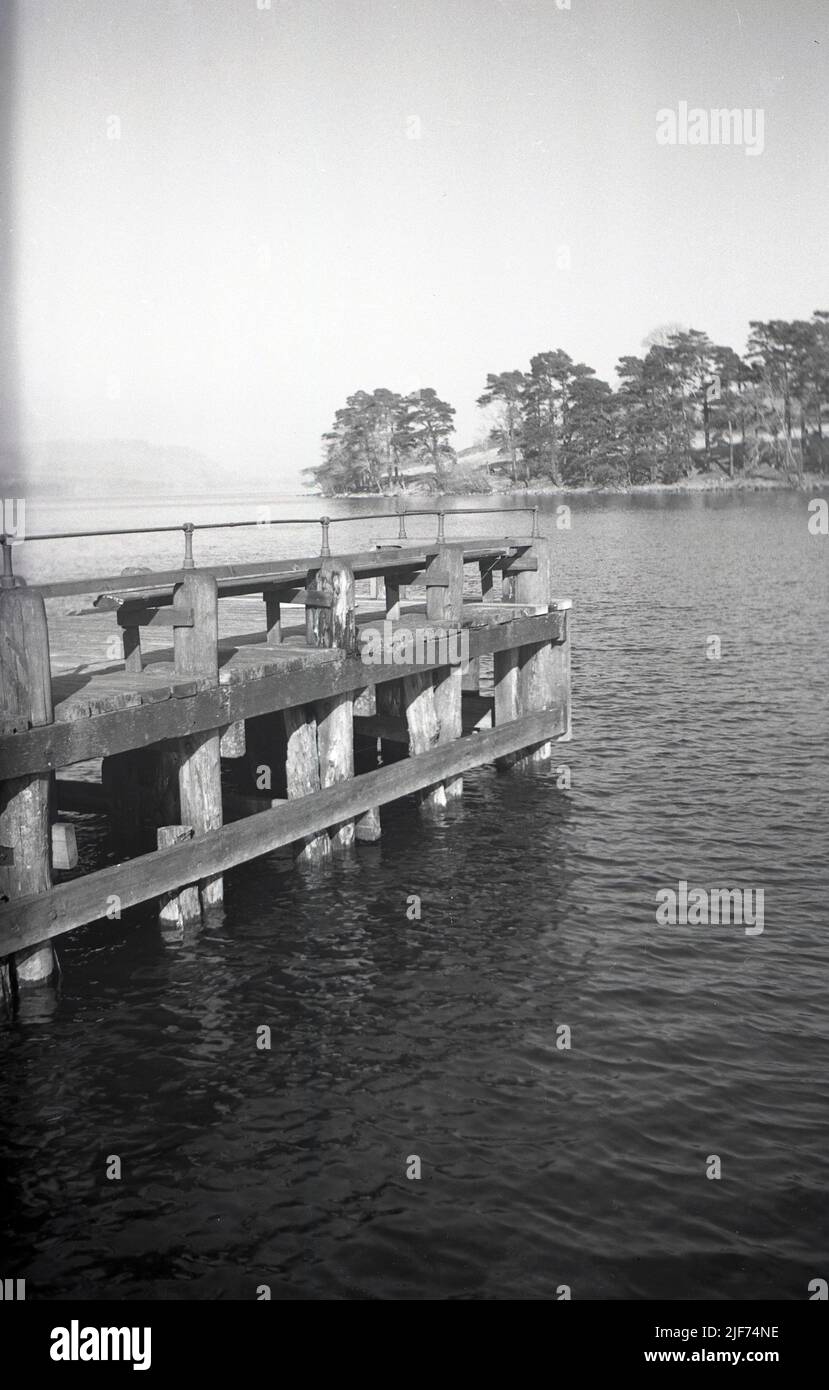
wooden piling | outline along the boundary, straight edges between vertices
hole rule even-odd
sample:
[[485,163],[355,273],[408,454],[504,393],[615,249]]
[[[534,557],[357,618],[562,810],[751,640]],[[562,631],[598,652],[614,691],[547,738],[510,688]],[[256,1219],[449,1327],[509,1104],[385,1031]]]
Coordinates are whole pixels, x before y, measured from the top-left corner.
[[[175,938],[182,933],[185,927],[201,920],[201,908],[199,888],[195,883],[162,895],[159,899],[158,919],[163,935]],[[178,825],[170,825],[157,828],[157,848],[161,850],[184,842],[193,838],[193,827]]]
[[564,731],[557,741],[563,742],[570,741],[572,734],[571,685],[571,665],[570,600],[562,600],[554,606],[564,614],[564,635],[562,641],[552,645],[552,658],[551,669],[552,687],[550,697],[550,706],[559,710]]
[[[321,790],[316,721],[313,706],[296,706],[284,710],[283,717],[287,739],[286,762],[286,782],[288,799],[292,800],[310,795]],[[298,841],[294,850],[297,863],[302,868],[325,865],[331,860],[331,842],[327,831],[321,831]]]
[[[551,642],[544,642],[522,646],[519,650],[518,693],[519,710],[522,715],[552,707],[555,687],[555,666]],[[514,577],[515,603],[548,607],[552,599],[552,541],[546,537],[538,537],[525,557],[527,561],[537,560],[536,568],[517,567]],[[551,753],[551,742],[547,742],[523,751],[517,759],[518,765],[527,765],[547,759]]]
[[[198,680],[208,686],[218,684],[218,591],[216,579],[206,571],[189,571],[173,591],[173,612],[191,610],[193,623],[173,627],[176,676]],[[221,730],[216,729],[189,735],[176,741],[173,750],[178,762],[179,807],[180,823],[192,828],[196,836],[222,825],[221,769],[220,752]],[[200,880],[199,888],[202,910],[207,911],[220,907],[223,901],[223,881],[221,873]]]
[[[493,658],[494,668],[494,685],[493,722],[496,727],[513,722],[519,717],[518,682],[519,661],[517,647],[495,653]],[[496,766],[502,771],[511,768],[515,763],[518,755],[514,752],[510,752],[497,759]]]
[[[427,620],[454,623],[460,630],[462,622],[464,571],[463,548],[456,545],[445,545],[440,548],[438,554],[427,569],[425,579],[427,598]],[[441,668],[434,672],[433,681],[435,714],[438,722],[438,742],[443,743],[450,742],[462,736],[463,661]],[[463,791],[463,779],[459,776],[448,779],[444,784],[444,793],[447,801],[461,798]]]
[[[53,709],[48,629],[43,598],[23,588],[0,589],[0,718],[6,725],[24,730],[53,723]],[[50,805],[52,775],[47,771],[0,783],[0,843],[3,866],[0,872],[3,893],[9,900],[50,890],[52,883]],[[28,946],[0,963],[4,989],[20,989],[48,982],[57,965],[51,943]]]
[[[409,736],[409,751],[412,756],[427,752],[435,747],[439,741],[440,729],[435,708],[433,680],[431,670],[405,677],[401,682],[403,703]],[[428,815],[445,809],[447,802],[445,784],[440,782],[420,790],[418,794],[422,810]]]
[[[403,698],[400,680],[379,682],[374,689],[374,714],[390,718],[401,718],[403,711]],[[380,807],[373,807],[356,819],[356,836],[359,841],[371,843],[380,840],[382,831]],[[392,576],[386,576],[383,581],[386,620],[392,621],[400,616],[400,583]],[[380,751],[384,763],[394,760],[400,755],[390,740],[380,740]],[[390,658],[391,654],[386,652],[384,642],[383,647],[384,658]]]
[[[354,576],[349,564],[326,557],[317,573],[315,587],[319,602],[317,607],[308,607],[307,639],[310,646],[339,649],[347,656],[355,655],[357,647]],[[326,788],[354,777],[354,692],[316,702],[317,737],[321,788]],[[355,826],[353,821],[347,821],[331,831],[332,846],[335,852],[343,852],[352,848],[355,841]]]

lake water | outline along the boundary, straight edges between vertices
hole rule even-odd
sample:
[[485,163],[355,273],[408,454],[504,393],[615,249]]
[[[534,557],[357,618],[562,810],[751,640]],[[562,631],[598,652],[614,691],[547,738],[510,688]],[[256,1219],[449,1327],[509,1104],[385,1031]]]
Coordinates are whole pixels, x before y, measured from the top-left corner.
[[[556,537],[557,597],[573,599],[574,735],[545,770],[500,776],[488,767],[466,775],[464,804],[440,825],[424,825],[409,802],[384,811],[384,839],[316,884],[270,857],[227,875],[225,918],[179,949],[163,945],[153,920],[91,928],[59,939],[60,995],[0,1025],[2,1275],[26,1276],[28,1297],[251,1299],[267,1284],[273,1298],[552,1299],[565,1284],[574,1299],[805,1299],[811,1278],[829,1278],[826,1168],[829,1065],[826,1006],[829,953],[827,612],[829,540],[807,534],[807,497],[794,495],[571,497],[572,528],[557,529],[554,501],[544,502],[543,527]],[[764,888],[764,932],[751,936],[738,926],[656,925],[655,892],[683,880],[697,886]],[[179,560],[178,537],[49,547],[24,546],[16,567],[33,578]],[[316,552],[319,531],[196,533],[197,560]],[[29,509],[28,530],[184,519],[183,507],[115,510],[106,504]],[[335,549],[394,534],[394,525],[352,522],[331,532]],[[256,515],[249,502],[205,505],[192,519]],[[280,502],[281,514],[319,515],[319,501]],[[474,518],[446,530],[515,530]],[[108,1156],[121,1157],[121,1181],[106,1180]],[[409,894],[422,897],[421,920],[406,917]],[[256,1049],[259,1026],[271,1028],[271,1050]],[[325,508],[340,516],[367,506],[340,502]],[[406,1178],[411,1155],[421,1158],[421,1179]]]

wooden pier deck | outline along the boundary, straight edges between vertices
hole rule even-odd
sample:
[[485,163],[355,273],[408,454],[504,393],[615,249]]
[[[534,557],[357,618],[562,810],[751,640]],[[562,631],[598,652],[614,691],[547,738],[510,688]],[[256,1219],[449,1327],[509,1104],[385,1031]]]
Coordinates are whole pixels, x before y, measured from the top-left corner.
[[[551,541],[536,534],[443,539],[441,519],[435,543],[405,540],[331,557],[324,518],[322,554],[299,559],[195,568],[191,527],[185,529],[185,560],[181,570],[94,576],[29,587],[14,577],[5,540],[0,618],[0,980],[7,994],[49,979],[54,969],[53,938],[95,920],[117,921],[130,908],[156,899],[165,929],[179,928],[222,906],[224,870],[286,845],[302,866],[323,865],[381,834],[380,807],[415,792],[431,817],[462,793],[462,773],[489,761],[505,767],[549,757],[552,741],[570,736],[569,602],[554,595]],[[75,842],[84,825],[64,818],[81,810],[107,815],[120,862],[79,873]]]

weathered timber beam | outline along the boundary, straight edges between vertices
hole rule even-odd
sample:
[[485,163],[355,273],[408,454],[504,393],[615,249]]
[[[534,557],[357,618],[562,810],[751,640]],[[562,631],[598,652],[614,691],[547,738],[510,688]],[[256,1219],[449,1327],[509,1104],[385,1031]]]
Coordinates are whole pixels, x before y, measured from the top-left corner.
[[105,917],[108,903],[117,898],[120,912],[190,883],[204,879],[365,812],[372,807],[418,792],[442,779],[461,774],[505,754],[553,738],[563,731],[557,711],[540,711],[498,728],[475,733],[423,753],[209,831],[193,840],[113,865],[45,892],[24,897],[0,906],[0,958]]
[[[178,569],[140,574],[96,576],[32,586],[43,598],[88,594],[130,594],[148,602],[170,602],[172,587],[193,571]],[[218,580],[221,596],[260,592],[266,582],[304,587],[307,572],[320,566],[318,555],[294,560],[204,566]],[[408,547],[376,549],[345,554],[339,557],[351,566],[357,578],[365,578],[412,568],[423,569],[434,558],[438,548],[436,544],[418,542]],[[506,536],[502,537],[483,537],[456,543],[463,545],[465,563],[527,549],[528,541]]]
[[[66,767],[82,761],[149,745],[163,740],[223,726],[242,720],[438,668],[438,661],[417,665],[373,665],[345,657],[321,664],[282,671],[247,682],[201,690],[192,695],[152,703],[71,722],[62,722],[0,737],[0,780]],[[469,636],[470,658],[540,641],[563,641],[567,614],[554,612],[489,627],[472,628]]]

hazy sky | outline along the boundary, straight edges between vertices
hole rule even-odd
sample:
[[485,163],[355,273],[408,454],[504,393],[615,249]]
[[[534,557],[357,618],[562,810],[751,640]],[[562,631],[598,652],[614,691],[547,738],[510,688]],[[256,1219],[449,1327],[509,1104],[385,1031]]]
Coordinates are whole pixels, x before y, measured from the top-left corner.
[[[19,0],[14,148],[17,304],[24,433],[30,439],[138,438],[195,448],[243,470],[267,464],[285,482],[319,459],[319,438],[350,391],[385,386],[402,391],[432,384],[457,407],[458,448],[473,441],[481,425],[474,402],[489,371],[525,366],[533,352],[560,346],[609,377],[620,354],[639,351],[644,334],[663,321],[682,321],[742,350],[749,318],[804,317],[829,303],[829,5],[819,0],[574,0],[423,0],[201,0]],[[658,146],[656,112],[686,100],[690,106],[762,109],[764,152],[752,158],[740,147]]]

